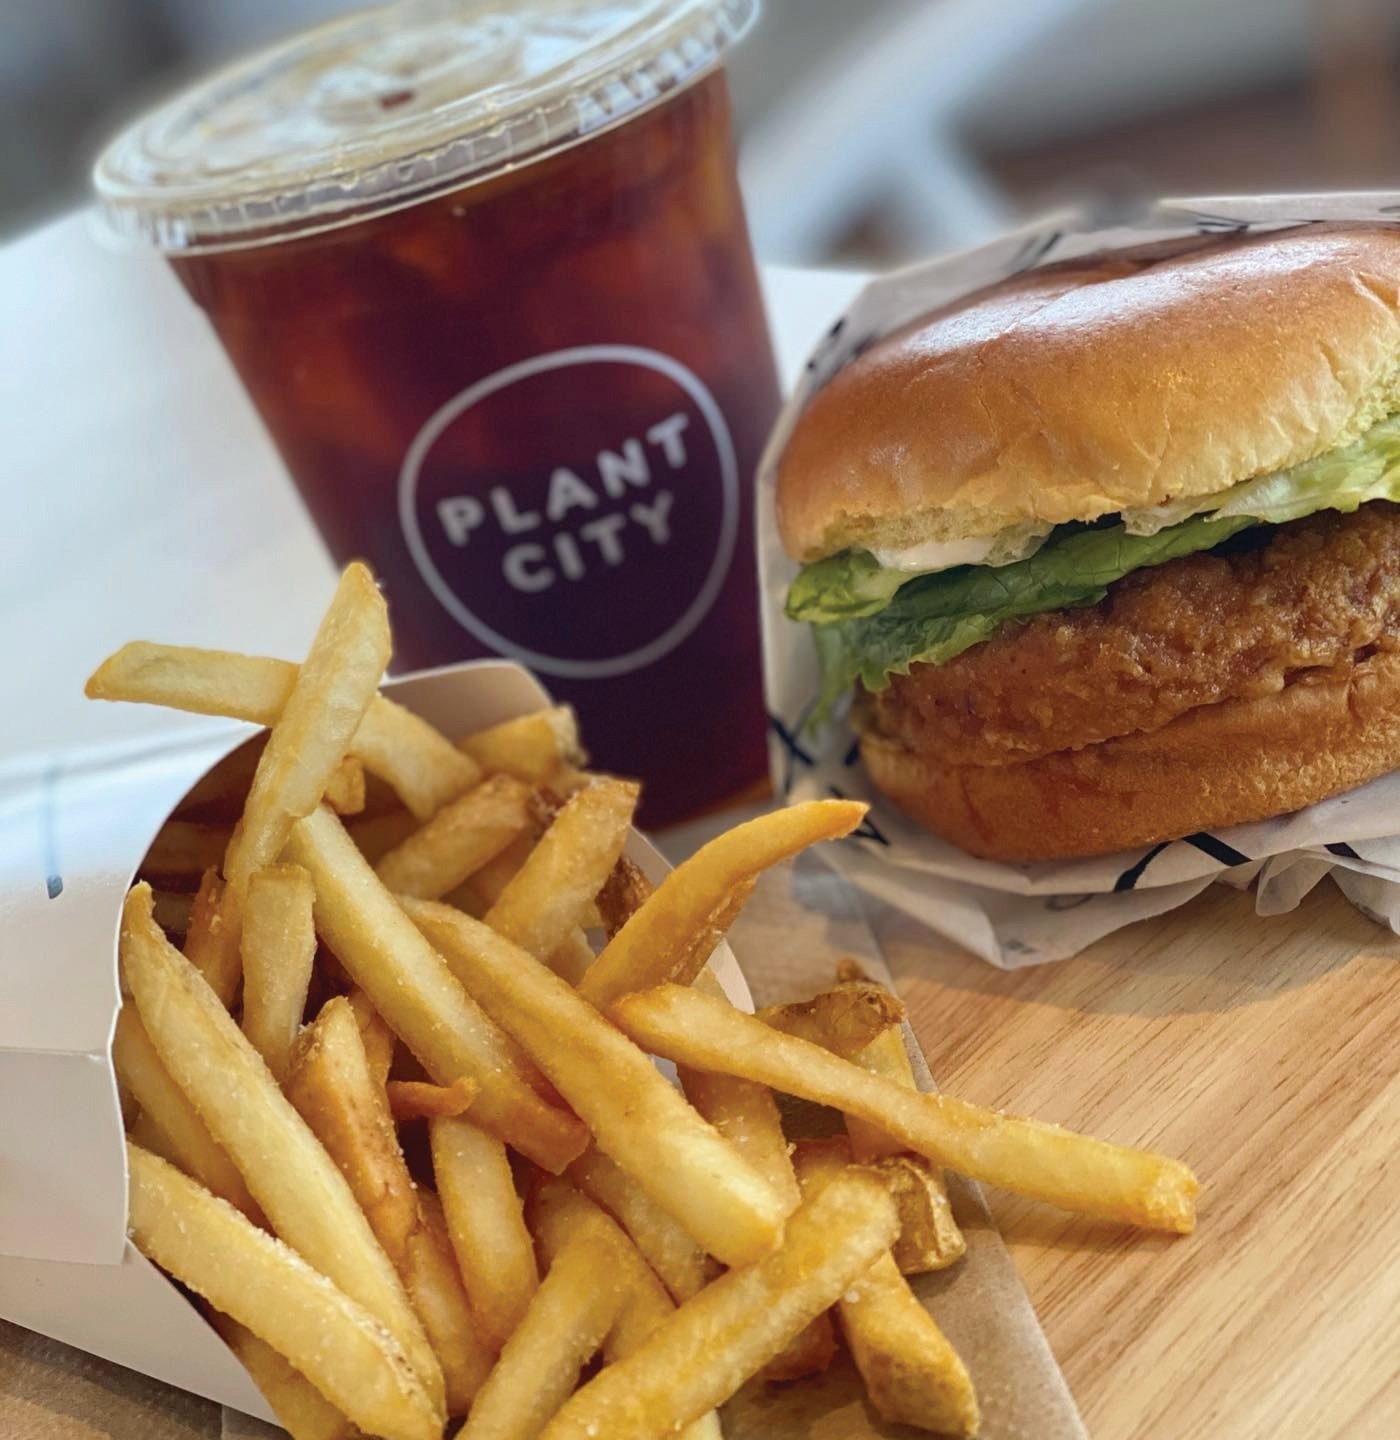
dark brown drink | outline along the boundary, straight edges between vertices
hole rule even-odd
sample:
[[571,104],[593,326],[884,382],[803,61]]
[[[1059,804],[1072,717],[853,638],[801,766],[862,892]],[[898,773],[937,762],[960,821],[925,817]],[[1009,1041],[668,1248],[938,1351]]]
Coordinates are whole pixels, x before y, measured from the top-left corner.
[[[644,820],[656,826],[724,802],[759,784],[766,770],[750,477],[778,404],[776,376],[737,183],[724,71],[712,65],[618,120],[512,166],[402,205],[289,233],[272,219],[237,243],[167,247],[176,272],[212,321],[337,561],[364,556],[384,582],[393,610],[399,668],[417,668],[494,653],[520,659],[577,708],[596,765],[642,775]],[[403,97],[379,87],[385,114],[422,100],[406,79]]]

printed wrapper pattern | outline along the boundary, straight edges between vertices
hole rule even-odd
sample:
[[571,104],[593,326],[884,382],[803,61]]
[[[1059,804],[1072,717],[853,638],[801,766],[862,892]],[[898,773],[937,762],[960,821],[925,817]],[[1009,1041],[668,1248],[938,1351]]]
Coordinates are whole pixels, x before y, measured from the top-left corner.
[[859,835],[832,849],[833,860],[851,881],[997,966],[1009,969],[1073,956],[1107,933],[1186,903],[1213,881],[1256,888],[1257,913],[1270,916],[1291,910],[1327,875],[1366,916],[1400,934],[1400,772],[1282,818],[1195,835],[1170,843],[1079,860],[1012,864],[978,859],[912,823],[868,781],[843,707],[824,729],[809,725],[820,685],[809,625],[789,621],[782,611],[787,590],[798,568],[786,555],[777,534],[775,512],[776,465],[800,412],[819,388],[870,344],[927,312],[1025,270],[1102,250],[1196,235],[1230,234],[1326,221],[1400,222],[1400,195],[1387,192],[1164,200],[1132,215],[1107,216],[1080,210],[1054,214],[971,251],[907,268],[872,281],[826,332],[777,423],[761,462],[757,493],[766,694],[770,717],[770,749],[775,788],[790,801],[835,795],[868,800],[872,810]]

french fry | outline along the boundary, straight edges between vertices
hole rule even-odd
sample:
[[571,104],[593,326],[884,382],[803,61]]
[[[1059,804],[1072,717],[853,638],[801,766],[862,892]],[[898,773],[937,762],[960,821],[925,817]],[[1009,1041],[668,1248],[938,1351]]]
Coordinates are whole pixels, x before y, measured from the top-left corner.
[[536,1258],[503,1144],[465,1120],[443,1117],[428,1122],[434,1173],[448,1231],[464,1285],[485,1342],[497,1353],[520,1323],[539,1282]]
[[223,872],[235,917],[240,913],[252,871],[277,860],[295,823],[320,806],[330,777],[343,758],[370,704],[377,698],[377,689],[392,648],[385,603],[368,569],[356,561],[346,568],[293,686],[279,712],[255,772],[241,819],[224,857]]
[[[88,680],[85,693],[95,699],[154,704],[196,713],[226,716],[269,727],[275,726],[299,676],[296,663],[216,650],[132,642],[110,656]],[[382,695],[372,702],[349,748],[369,773],[387,781],[421,823],[442,806],[480,781],[481,769],[429,724]]]
[[[787,1212],[797,1209],[801,1196],[775,1099],[768,1087],[729,1075],[685,1069],[679,1073],[684,1093],[698,1111],[755,1167],[782,1201]],[[765,1380],[786,1382],[826,1370],[835,1354],[835,1336],[829,1316],[820,1314],[768,1365],[763,1372]]]
[[357,1020],[370,1069],[377,1085],[386,1086],[393,1061],[396,1039],[393,1032],[374,1007],[367,994],[357,987],[346,998]]
[[436,811],[480,782],[482,776],[480,768],[426,721],[382,695],[371,706],[353,740],[352,753],[364,763],[366,770],[388,782],[419,821],[427,821]]
[[262,867],[250,877],[243,915],[240,949],[244,979],[242,1029],[279,1081],[285,1078],[288,1062],[303,1019],[316,948],[312,911],[314,895],[310,877],[300,866],[281,864]]
[[484,923],[538,959],[548,961],[577,927],[594,897],[603,885],[626,844],[640,788],[630,781],[601,779],[576,793],[563,807],[486,914]]
[[680,985],[664,985],[620,999],[608,1013],[637,1043],[680,1064],[735,1074],[867,1120],[899,1140],[903,1146],[970,1177],[1073,1211],[1149,1228],[1188,1233],[1194,1227],[1196,1178],[1184,1164],[1168,1158],[1099,1141],[1042,1122],[1010,1116],[945,1095],[911,1092],[805,1040],[774,1030],[719,999]]
[[707,1255],[680,1223],[651,1199],[622,1169],[595,1147],[591,1147],[570,1166],[566,1175],[582,1192],[618,1222],[677,1303],[698,1294],[709,1279]]
[[398,1123],[436,1117],[456,1117],[466,1113],[479,1091],[479,1085],[473,1080],[463,1077],[446,1086],[414,1080],[389,1080],[385,1086],[387,1099],[393,1119]]
[[374,875],[335,815],[324,807],[294,827],[287,856],[309,870],[316,889],[316,927],[375,1008],[437,1083],[446,1085],[463,1076],[477,1080],[481,1087],[472,1109],[474,1122],[505,1140],[547,1170],[558,1174],[588,1143],[581,1122],[542,1099],[506,1037],[484,1013]]
[[523,782],[509,775],[495,775],[446,805],[418,829],[381,857],[374,869],[389,891],[434,901],[449,893],[508,845],[529,823],[527,804],[531,792]]
[[346,1178],[371,1227],[398,1274],[442,1368],[448,1414],[463,1413],[489,1367],[489,1356],[476,1338],[454,1261],[429,1231],[435,1198],[415,1188],[400,1148],[385,1096],[371,1070],[350,1001],[338,996],[328,1001],[299,1043],[286,1086],[289,1097]]
[[617,861],[596,897],[600,921],[611,940],[635,912],[650,896],[655,888],[635,863],[623,854]]
[[738,826],[705,845],[670,873],[607,945],[580,984],[581,994],[603,1009],[624,994],[672,980],[685,984],[693,980],[708,957],[714,917],[724,914],[732,895],[764,870],[817,842],[846,835],[862,820],[866,806],[853,802],[833,800],[800,803]]
[[[917,1089],[903,1038],[903,1004],[884,987],[863,979],[846,981],[806,1002],[770,1007],[757,1013],[764,1023],[822,1046],[874,1073],[882,1074],[909,1090]],[[857,1161],[882,1161],[882,1171],[901,1216],[901,1229],[893,1251],[902,1274],[923,1273],[953,1264],[965,1253],[966,1244],[952,1212],[942,1168],[924,1157],[906,1152],[898,1140],[855,1116],[847,1116],[846,1127]]]
[[140,1108],[140,1125],[152,1148],[258,1224],[263,1219],[238,1169],[211,1134],[193,1106],[165,1068],[133,1004],[124,1004],[118,1015],[112,1042],[112,1060],[119,1081]]
[[[583,1364],[598,1350],[627,1300],[627,1288],[609,1249],[596,1247],[586,1235],[566,1242],[554,1259],[514,1333],[506,1343],[496,1365],[479,1392],[457,1440],[534,1440],[575,1388]],[[594,1431],[595,1437],[611,1432]]]
[[331,773],[327,781],[324,794],[325,802],[342,817],[358,815],[364,810],[366,798],[366,780],[364,767],[360,761],[352,756],[345,756]]
[[[476,918],[483,918],[500,898],[530,856],[535,846],[535,836],[527,832],[518,837],[498,855],[477,871],[466,884],[443,898]],[[575,927],[548,959],[550,967],[575,986],[596,958],[583,930]]]
[[226,1009],[232,1006],[241,978],[241,963],[237,933],[230,939],[226,928],[223,901],[226,886],[215,868],[205,871],[194,899],[183,949],[184,954],[204,978]]
[[[442,1373],[392,1266],[338,1168],[277,1085],[269,1070],[197,971],[168,942],[153,921],[149,888],[139,884],[127,895],[121,933],[121,965],[140,1016],[164,1065],[235,1165],[277,1235],[376,1317],[400,1344],[435,1406],[442,1407]],[[216,1297],[209,1297],[218,1308],[228,1310]]]
[[140,875],[155,886],[177,889],[195,889],[207,868],[219,868],[232,833],[230,827],[179,820],[168,820],[153,840],[139,868]]
[[211,1323],[248,1372],[283,1427],[294,1440],[355,1440],[355,1426],[338,1410],[283,1356],[239,1323],[216,1311],[210,1314]]
[[893,1204],[878,1181],[853,1169],[834,1180],[789,1217],[780,1247],[756,1263],[722,1276],[679,1309],[634,1352],[604,1369],[569,1400],[542,1432],[539,1440],[659,1440],[722,1404],[857,1281],[892,1241],[897,1225]]
[[[901,1229],[892,1253],[903,1275],[922,1273],[952,1265],[966,1252],[966,1242],[953,1215],[942,1168],[925,1157],[902,1152],[899,1143],[882,1130],[855,1116],[846,1116],[845,1124],[855,1159],[879,1162],[901,1216]],[[908,1091],[917,1089],[901,1027],[891,1027],[849,1058],[863,1069],[887,1077]]]
[[358,1026],[348,1000],[338,996],[328,1000],[296,1045],[285,1086],[287,1096],[341,1171],[384,1252],[401,1278],[406,1270],[409,1241],[419,1224],[416,1192],[401,1151],[384,1095],[371,1070]]
[[283,1243],[252,1225],[244,1216],[165,1161],[129,1143],[129,1232],[142,1253],[286,1358],[327,1399],[364,1431],[391,1440],[439,1440],[443,1416],[394,1337],[367,1311]]
[[193,909],[194,897],[190,892],[165,891],[156,889],[153,893],[154,910],[157,922],[174,943],[181,943],[188,932]]
[[[568,1243],[577,1239],[593,1248],[609,1252],[627,1294],[615,1324],[603,1342],[602,1354],[605,1365],[627,1357],[642,1346],[675,1312],[675,1304],[639,1250],[611,1217],[566,1181],[555,1178],[540,1186],[532,1197],[529,1212],[531,1228],[546,1264],[551,1264]],[[675,1433],[678,1440],[722,1440],[718,1415],[712,1411]]]
[[872,982],[847,982],[819,994],[809,1000],[771,1006],[757,1011],[758,1018],[774,1028],[810,1041],[850,1060],[890,1029],[896,1035],[905,1015],[904,1006],[892,992]]
[[[887,1251],[838,1299],[835,1312],[874,1409],[886,1420],[951,1435],[974,1436],[979,1428],[979,1408],[971,1381],[959,1356],[905,1281],[891,1253]],[[833,1142],[799,1142],[794,1157],[805,1194],[816,1194],[842,1174],[851,1157],[848,1143],[840,1140]]]
[[563,765],[582,765],[585,759],[579,736],[576,716],[570,706],[556,706],[514,718],[467,736],[458,741],[458,748],[473,759],[485,774],[506,773],[532,784],[545,783]]
[[421,1189],[418,1194],[420,1225],[410,1237],[404,1278],[411,1297],[441,1361],[445,1378],[448,1415],[465,1415],[492,1368],[496,1352],[485,1343],[480,1326],[473,1315],[448,1236],[439,1199],[431,1190]]
[[398,808],[379,815],[352,820],[345,828],[370,865],[375,865],[387,854],[420,828],[420,822],[408,809]]
[[593,1134],[599,1147],[632,1176],[657,1204],[671,1213],[708,1252],[727,1264],[742,1264],[768,1251],[777,1241],[784,1212],[781,1201],[748,1162],[694,1111],[639,1050],[624,1038],[563,979],[483,923],[438,903],[404,900],[404,907],[482,1006],[514,1036]]

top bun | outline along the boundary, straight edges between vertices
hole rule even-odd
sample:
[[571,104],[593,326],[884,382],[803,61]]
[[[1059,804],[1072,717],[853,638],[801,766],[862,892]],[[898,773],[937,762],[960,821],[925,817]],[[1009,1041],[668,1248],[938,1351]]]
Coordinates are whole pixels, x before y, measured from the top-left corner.
[[924,317],[873,346],[838,373],[802,414],[780,461],[777,498],[780,535],[790,555],[803,564],[849,547],[886,549],[990,535],[1018,521],[1067,522],[1212,493],[1347,444],[1400,406],[1400,228],[1316,225],[1223,240],[1202,239],[1100,254],[1024,273]]

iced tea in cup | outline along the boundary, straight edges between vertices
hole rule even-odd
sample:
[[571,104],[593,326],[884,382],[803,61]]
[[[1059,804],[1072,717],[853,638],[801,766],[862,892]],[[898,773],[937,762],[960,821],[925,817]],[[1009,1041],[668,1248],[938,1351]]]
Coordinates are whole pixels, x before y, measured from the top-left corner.
[[390,594],[401,669],[499,653],[520,660],[579,711],[595,765],[642,775],[645,821],[660,825],[756,791],[766,767],[750,481],[779,397],[736,174],[723,55],[755,19],[757,0],[462,0],[402,5],[358,14],[309,33],[198,85],[133,125],[99,158],[95,180],[109,224],[159,246],[216,330],[336,560],[367,557]]

